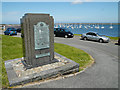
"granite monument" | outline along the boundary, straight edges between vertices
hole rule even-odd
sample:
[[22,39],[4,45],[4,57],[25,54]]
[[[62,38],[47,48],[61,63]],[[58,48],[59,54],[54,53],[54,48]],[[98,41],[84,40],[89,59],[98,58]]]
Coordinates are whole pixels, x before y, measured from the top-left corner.
[[23,49],[24,49],[23,51],[26,63],[26,65],[31,66],[29,67],[34,67],[46,64],[53,62],[54,58],[54,22],[53,17],[48,14],[35,14],[27,13],[29,14],[25,14],[21,20],[22,33],[23,37]]

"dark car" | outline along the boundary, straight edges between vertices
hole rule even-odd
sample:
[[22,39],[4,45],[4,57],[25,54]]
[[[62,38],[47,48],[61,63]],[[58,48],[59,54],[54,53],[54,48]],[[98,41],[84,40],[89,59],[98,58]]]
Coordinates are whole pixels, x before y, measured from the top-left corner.
[[18,28],[17,31],[18,32],[20,33],[21,32],[21,28]]
[[5,30],[4,33],[6,35],[17,35],[17,33],[16,29],[11,27],[12,28],[7,28],[6,32]]
[[64,28],[54,28],[54,36],[57,37],[57,36],[60,37],[65,37],[66,38],[71,37],[72,38],[74,36],[73,33],[72,33],[68,30]]

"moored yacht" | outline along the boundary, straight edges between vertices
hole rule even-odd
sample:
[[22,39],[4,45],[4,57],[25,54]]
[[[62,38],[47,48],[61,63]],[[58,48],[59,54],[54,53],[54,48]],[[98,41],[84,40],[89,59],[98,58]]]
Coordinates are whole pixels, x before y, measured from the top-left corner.
[[111,24],[112,25],[108,28],[113,29],[112,22]]

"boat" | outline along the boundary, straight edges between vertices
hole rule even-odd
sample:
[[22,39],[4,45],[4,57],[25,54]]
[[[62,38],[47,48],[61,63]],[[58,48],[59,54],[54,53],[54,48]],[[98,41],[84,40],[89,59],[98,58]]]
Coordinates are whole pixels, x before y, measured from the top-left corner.
[[68,28],[70,28],[69,24],[67,27]]
[[82,28],[82,25],[79,25],[79,28]]
[[104,29],[104,27],[102,23],[101,29]]
[[108,28],[113,29],[113,26],[111,22],[111,26]]
[[97,29],[99,29],[100,28],[98,24],[97,26],[94,27]]
[[88,29],[87,26],[84,26],[84,28]]
[[95,26],[96,29],[99,29],[99,26]]
[[60,27],[62,26],[60,25],[59,25]]
[[102,26],[101,29],[104,29],[104,26]]
[[74,29],[73,25],[71,28]]
[[108,28],[113,29],[112,22],[111,24],[112,25]]
[[100,27],[103,29],[104,29],[104,26]]

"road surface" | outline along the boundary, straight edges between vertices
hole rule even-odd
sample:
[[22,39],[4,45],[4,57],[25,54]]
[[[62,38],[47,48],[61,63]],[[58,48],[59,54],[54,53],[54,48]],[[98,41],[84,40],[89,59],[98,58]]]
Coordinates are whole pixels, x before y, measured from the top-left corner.
[[83,50],[90,54],[95,60],[95,64],[91,67],[87,69],[83,72],[75,76],[69,77],[64,79],[56,80],[53,81],[40,84],[33,85],[24,87],[27,88],[118,88],[118,55],[118,46],[114,45],[114,43],[101,43],[97,42],[89,41],[80,40],[77,36],[73,38],[63,38],[55,37],[55,41],[56,43],[60,43],[72,46]]

